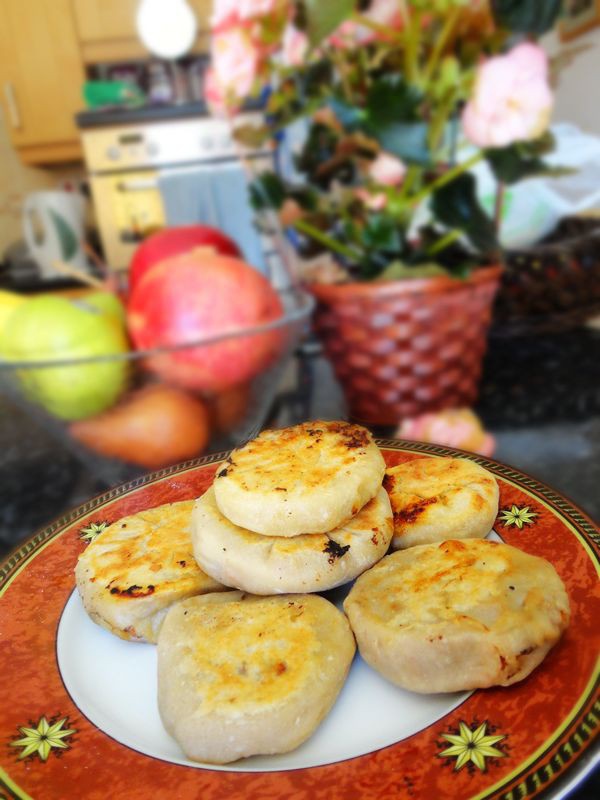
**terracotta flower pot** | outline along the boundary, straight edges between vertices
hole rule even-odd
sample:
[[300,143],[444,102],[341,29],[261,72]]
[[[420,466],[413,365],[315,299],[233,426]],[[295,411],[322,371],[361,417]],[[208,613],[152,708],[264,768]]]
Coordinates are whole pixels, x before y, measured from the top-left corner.
[[315,284],[308,287],[317,300],[314,325],[346,395],[351,416],[356,420],[375,425],[394,425],[404,418],[448,407],[469,406],[476,400],[493,301],[502,271],[501,267],[487,267],[475,271],[467,281],[441,277],[399,281],[329,285]]

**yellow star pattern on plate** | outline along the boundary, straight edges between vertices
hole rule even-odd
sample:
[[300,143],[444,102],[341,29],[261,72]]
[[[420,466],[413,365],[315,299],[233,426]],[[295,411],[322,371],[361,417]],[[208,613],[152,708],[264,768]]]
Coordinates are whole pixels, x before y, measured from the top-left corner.
[[80,539],[89,543],[95,540],[96,537],[104,530],[108,527],[109,523],[105,521],[97,523],[93,522],[87,526],[81,529],[80,534]]
[[513,504],[510,509],[506,509],[502,511],[499,518],[503,523],[505,528],[515,524],[518,529],[523,529],[523,526],[533,524],[534,520],[538,513],[529,510],[529,506],[521,508]]
[[67,721],[67,716],[51,724],[43,715],[39,721],[36,728],[30,727],[19,727],[19,731],[23,734],[22,738],[10,742],[10,746],[23,748],[18,758],[22,759],[37,754],[42,762],[46,762],[50,753],[53,748],[62,749],[68,749],[69,745],[65,740],[76,732],[75,729],[63,728]]
[[503,735],[486,735],[487,722],[483,723],[473,730],[461,721],[459,725],[460,734],[442,734],[442,737],[452,745],[440,752],[438,756],[448,758],[456,758],[455,771],[459,770],[470,761],[482,772],[486,769],[485,759],[489,757],[504,757],[505,753],[493,746],[507,737]]

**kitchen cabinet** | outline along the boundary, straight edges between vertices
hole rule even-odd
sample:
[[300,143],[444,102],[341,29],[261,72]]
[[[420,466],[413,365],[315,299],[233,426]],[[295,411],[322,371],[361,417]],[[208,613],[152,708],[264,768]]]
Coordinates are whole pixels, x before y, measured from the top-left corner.
[[74,114],[82,108],[81,88],[85,79],[84,68],[69,0],[0,0],[0,84],[2,111],[12,142],[25,164],[42,164],[80,159],[82,153],[78,132],[74,122]]
[[[140,0],[72,0],[72,6],[83,58],[86,63],[148,58],[149,54],[138,38],[135,27],[135,17]],[[202,52],[207,49],[207,35],[212,7],[212,0],[187,0],[197,16],[199,32],[193,51]]]

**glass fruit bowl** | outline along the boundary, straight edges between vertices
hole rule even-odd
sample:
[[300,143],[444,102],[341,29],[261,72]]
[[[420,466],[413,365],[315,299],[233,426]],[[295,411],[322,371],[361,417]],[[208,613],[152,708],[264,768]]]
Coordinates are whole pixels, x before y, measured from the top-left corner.
[[283,307],[282,317],[261,325],[175,346],[82,358],[60,358],[58,353],[50,360],[0,360],[0,391],[13,403],[24,409],[85,463],[86,467],[100,480],[109,485],[210,452],[232,448],[256,434],[265,421],[290,357],[305,331],[315,303],[311,296],[295,287],[278,293]]

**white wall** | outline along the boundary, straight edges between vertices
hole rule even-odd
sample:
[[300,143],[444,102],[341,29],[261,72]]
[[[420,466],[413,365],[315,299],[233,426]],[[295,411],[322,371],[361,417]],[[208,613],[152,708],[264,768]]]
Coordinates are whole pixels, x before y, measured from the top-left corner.
[[571,63],[560,70],[556,89],[554,116],[554,122],[572,122],[588,132],[600,135],[600,27],[596,27],[587,33],[577,37],[569,42],[562,43],[555,31],[542,38],[542,43],[550,56],[558,55],[570,49],[587,46],[586,51],[575,54]]

